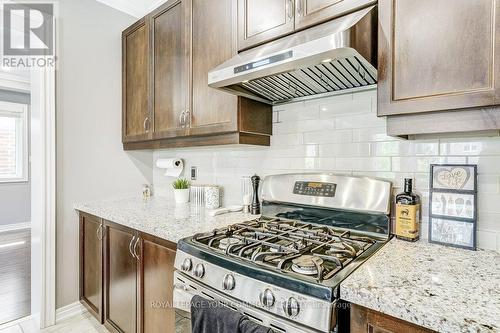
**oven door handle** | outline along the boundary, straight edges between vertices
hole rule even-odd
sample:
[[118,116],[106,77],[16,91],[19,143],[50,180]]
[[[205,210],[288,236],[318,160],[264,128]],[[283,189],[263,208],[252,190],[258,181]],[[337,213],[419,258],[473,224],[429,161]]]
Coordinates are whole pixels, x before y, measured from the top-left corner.
[[195,289],[190,288],[179,283],[175,283],[173,290],[173,307],[191,313],[191,303],[192,299],[196,294],[194,291]]

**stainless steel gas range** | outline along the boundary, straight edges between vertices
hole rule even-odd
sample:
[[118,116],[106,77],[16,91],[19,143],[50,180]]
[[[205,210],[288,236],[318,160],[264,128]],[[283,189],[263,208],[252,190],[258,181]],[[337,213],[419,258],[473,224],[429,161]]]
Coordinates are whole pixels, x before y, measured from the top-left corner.
[[337,306],[340,282],[351,273],[387,241],[390,233],[389,215],[391,191],[391,182],[369,178],[325,174],[291,174],[268,176],[263,180],[261,189],[262,207],[262,217],[183,239],[179,242],[175,262],[174,295],[174,307],[189,311],[192,296],[197,294],[209,299],[215,299],[277,332],[334,332],[337,321]]

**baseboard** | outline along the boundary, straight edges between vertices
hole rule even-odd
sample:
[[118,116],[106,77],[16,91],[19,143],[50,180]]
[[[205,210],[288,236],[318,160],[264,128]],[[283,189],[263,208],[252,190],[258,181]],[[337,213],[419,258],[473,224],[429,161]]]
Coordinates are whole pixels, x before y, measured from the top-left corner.
[[77,315],[86,313],[87,311],[83,305],[78,301],[57,309],[56,312],[56,324],[64,320]]
[[13,326],[19,325],[21,323],[32,320],[34,319],[30,316],[28,316],[19,319],[8,322],[0,325],[0,331],[2,331],[9,328]]
[[4,225],[0,225],[0,233],[27,229],[31,228],[31,223],[29,222],[25,222],[27,223],[19,223]]

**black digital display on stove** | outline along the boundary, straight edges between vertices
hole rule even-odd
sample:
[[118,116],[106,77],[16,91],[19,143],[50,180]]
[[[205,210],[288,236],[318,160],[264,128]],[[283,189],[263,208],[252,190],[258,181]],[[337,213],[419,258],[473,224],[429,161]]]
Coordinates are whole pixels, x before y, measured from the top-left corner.
[[294,187],[293,192],[294,194],[303,195],[325,197],[334,197],[335,195],[337,184],[333,183],[318,182],[304,181],[296,181]]
[[271,56],[267,58],[252,62],[241,65],[234,68],[234,74],[236,74],[253,69],[281,61],[291,58],[293,55],[293,51],[288,51],[286,52]]

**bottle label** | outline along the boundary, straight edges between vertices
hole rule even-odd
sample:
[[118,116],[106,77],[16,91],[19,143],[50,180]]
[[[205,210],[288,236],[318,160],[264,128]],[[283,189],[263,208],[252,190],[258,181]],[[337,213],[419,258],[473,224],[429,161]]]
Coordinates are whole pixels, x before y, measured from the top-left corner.
[[420,204],[412,205],[396,204],[396,227],[395,234],[396,236],[406,238],[411,240],[419,238],[419,220]]

